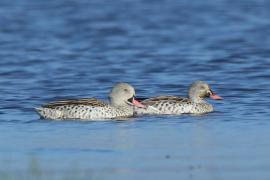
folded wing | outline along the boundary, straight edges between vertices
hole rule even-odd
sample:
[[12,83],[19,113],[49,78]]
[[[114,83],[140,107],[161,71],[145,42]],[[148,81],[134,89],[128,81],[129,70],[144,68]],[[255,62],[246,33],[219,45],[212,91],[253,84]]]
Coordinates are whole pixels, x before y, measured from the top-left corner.
[[104,107],[108,104],[106,104],[94,98],[85,98],[81,99],[77,99],[63,100],[62,100],[46,104],[41,107],[46,108],[55,108],[61,106],[79,105],[93,106],[98,107]]
[[142,104],[147,105],[153,105],[157,103],[159,103],[165,101],[176,103],[183,103],[188,102],[186,103],[190,102],[188,98],[179,97],[173,96],[158,96],[156,97],[152,97],[147,99],[143,101],[142,100]]

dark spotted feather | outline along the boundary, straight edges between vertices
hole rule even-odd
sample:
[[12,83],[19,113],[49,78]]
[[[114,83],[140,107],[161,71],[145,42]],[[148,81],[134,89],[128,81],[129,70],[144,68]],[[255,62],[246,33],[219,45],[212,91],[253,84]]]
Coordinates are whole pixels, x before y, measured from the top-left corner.
[[142,100],[142,104],[147,105],[153,105],[160,102],[165,101],[169,101],[173,103],[188,103],[191,101],[187,98],[172,96],[158,96],[156,97],[152,97],[143,101]]
[[99,107],[104,107],[108,105],[94,98],[84,98],[82,99],[66,100],[62,100],[46,104],[41,107],[48,108],[53,108],[61,106],[72,105],[85,105]]

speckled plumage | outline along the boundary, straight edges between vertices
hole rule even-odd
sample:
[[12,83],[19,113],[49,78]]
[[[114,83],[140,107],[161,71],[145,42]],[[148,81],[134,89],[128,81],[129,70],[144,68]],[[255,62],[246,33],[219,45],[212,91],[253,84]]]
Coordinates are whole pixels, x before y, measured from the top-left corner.
[[[190,86],[188,95],[189,94],[188,98],[179,97],[173,96],[159,96],[150,98],[143,101],[141,102],[148,108],[142,109],[140,109],[136,108],[136,115],[151,114],[165,114],[169,115],[170,114],[174,115],[190,113],[191,114],[199,114],[211,112],[213,111],[213,106],[204,101],[203,98],[212,95],[214,96],[214,95],[207,84],[201,81],[196,81]],[[216,95],[215,96],[216,97],[222,98]]]
[[145,109],[136,109],[136,114],[140,115],[143,114],[165,114],[170,115],[168,114],[173,114],[178,115],[176,114],[195,113],[193,114],[205,113],[213,111],[213,107],[209,104],[204,102],[200,103],[195,103],[191,101],[187,98],[184,98],[172,96],[158,96],[160,97],[155,97],[142,101],[142,104],[146,105],[148,107]]
[[134,107],[127,101],[135,96],[135,91],[132,86],[125,83],[120,83],[115,85],[110,94],[110,104],[105,103],[98,100],[94,98],[89,98],[73,100],[68,100],[58,101],[51,103],[46,104],[36,109],[39,114],[42,118],[58,120],[70,119],[93,120],[111,119],[116,118],[129,117],[133,115],[133,111]]
[[133,112],[132,108],[128,107],[117,107],[117,108],[92,98],[88,99],[70,100],[59,101],[52,103],[47,104],[38,109],[37,110],[42,117],[46,119],[60,119],[58,120],[67,119],[90,119],[88,120],[95,119],[112,119],[118,117],[125,117],[132,116]]

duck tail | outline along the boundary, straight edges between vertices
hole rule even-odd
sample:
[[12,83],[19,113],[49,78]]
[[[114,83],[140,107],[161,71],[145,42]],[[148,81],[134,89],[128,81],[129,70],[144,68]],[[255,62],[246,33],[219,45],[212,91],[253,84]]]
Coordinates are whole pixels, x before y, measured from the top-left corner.
[[62,112],[54,109],[46,108],[42,107],[39,107],[35,108],[35,109],[37,113],[38,113],[41,118],[50,119],[61,119],[62,117]]
[[41,118],[44,117],[44,109],[42,107],[39,107],[35,108],[35,110],[39,115]]

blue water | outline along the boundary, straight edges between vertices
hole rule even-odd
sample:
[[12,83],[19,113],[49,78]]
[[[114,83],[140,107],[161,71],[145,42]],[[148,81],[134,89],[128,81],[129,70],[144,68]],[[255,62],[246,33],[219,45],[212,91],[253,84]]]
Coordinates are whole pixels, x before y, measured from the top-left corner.
[[[12,1],[0,0],[0,179],[137,179],[157,179],[224,180],[230,179],[245,180],[249,179],[266,180],[270,179],[270,123],[269,118],[270,80],[270,2],[265,0],[247,0],[243,1],[219,0],[190,1],[186,0],[120,0],[116,1],[96,0],[56,0],[52,1],[34,0],[16,0]],[[164,94],[186,96],[188,85],[195,80],[202,80],[208,82],[216,93],[225,99],[221,101],[207,101],[215,107],[214,113],[200,116],[179,116],[139,117],[124,121],[91,122],[69,121],[58,122],[39,119],[33,108],[47,102],[65,98],[95,97],[106,101],[111,86],[117,82],[129,82],[136,88],[137,96],[144,97]]]

